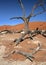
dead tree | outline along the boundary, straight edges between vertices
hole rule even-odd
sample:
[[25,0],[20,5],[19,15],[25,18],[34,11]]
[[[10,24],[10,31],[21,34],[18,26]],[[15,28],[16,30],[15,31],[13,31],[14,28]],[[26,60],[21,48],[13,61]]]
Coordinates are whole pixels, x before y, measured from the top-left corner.
[[[25,27],[24,30],[25,33],[23,34],[22,35],[19,39],[13,41],[17,43],[16,44],[17,46],[22,39],[23,39],[26,34],[27,34],[31,37],[29,38],[33,40],[31,33],[31,31],[29,29],[29,24],[30,18],[34,17],[43,13],[46,12],[46,10],[44,6],[43,0],[39,0],[39,2],[34,5],[32,9],[30,14],[28,14],[30,15],[26,17],[25,14],[25,10],[23,5],[22,0],[18,0],[19,3],[21,7],[23,12],[23,16],[21,17],[14,17],[10,18],[10,20],[15,19],[22,19],[24,22]],[[39,6],[42,7],[43,11],[39,12],[36,14],[34,14],[34,12]]]

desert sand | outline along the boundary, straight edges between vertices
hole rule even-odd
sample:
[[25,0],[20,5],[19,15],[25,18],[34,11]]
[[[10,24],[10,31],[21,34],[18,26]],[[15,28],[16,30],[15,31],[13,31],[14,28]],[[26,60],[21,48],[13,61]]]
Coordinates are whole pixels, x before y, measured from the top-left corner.
[[[0,35],[0,65],[46,65],[46,50],[39,51],[35,54],[34,55],[35,58],[33,60],[33,62],[32,62],[28,59],[22,55],[18,54],[15,53],[10,55],[9,57],[5,58],[3,57],[8,54],[13,50],[15,49],[16,51],[16,49],[19,50],[30,53],[34,52],[32,51],[34,50],[30,50],[30,48],[36,48],[37,44],[40,43],[41,43],[41,47],[42,49],[46,49],[46,38],[41,35],[40,34],[33,37],[34,40],[32,40],[28,38],[27,39],[28,35],[25,36],[25,40],[21,42],[20,43],[17,47],[15,44],[17,44],[12,42],[15,40],[15,39],[20,37],[21,35],[21,33],[17,33],[11,34],[7,33],[7,34]],[[30,25],[29,26],[30,30],[35,30],[37,27],[41,30],[46,30],[46,22],[32,22],[28,24]],[[5,26],[0,26],[0,31],[3,30],[7,30],[5,29],[15,31],[17,30],[20,30],[24,28],[24,25],[22,24],[18,24],[20,25],[13,26],[9,26],[3,25]]]

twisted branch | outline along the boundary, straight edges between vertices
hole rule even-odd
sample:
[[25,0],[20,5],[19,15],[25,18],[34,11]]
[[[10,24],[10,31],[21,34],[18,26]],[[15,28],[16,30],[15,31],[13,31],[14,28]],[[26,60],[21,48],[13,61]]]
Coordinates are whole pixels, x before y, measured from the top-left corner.
[[29,59],[31,61],[33,61],[33,57],[34,59],[33,55],[37,53],[41,47],[41,44],[39,42],[38,45],[32,53],[25,52],[17,50],[12,50],[9,54],[4,56],[4,58],[8,57],[12,54],[17,53],[22,55]]
[[33,17],[43,13],[46,12],[46,10],[43,11],[36,14],[32,15]]
[[[36,3],[33,7],[31,12],[27,18],[31,19],[29,18],[32,17],[43,13],[46,12],[46,9],[45,9],[43,0],[39,0],[39,3]],[[43,11],[38,13],[34,15],[34,13],[35,9],[39,6],[41,6],[43,10]]]
[[25,17],[25,10],[24,6],[22,2],[22,0],[18,0],[19,3],[21,7],[23,12],[23,16]]
[[15,19],[22,19],[23,21],[23,17],[13,17],[11,18],[10,19],[10,20]]

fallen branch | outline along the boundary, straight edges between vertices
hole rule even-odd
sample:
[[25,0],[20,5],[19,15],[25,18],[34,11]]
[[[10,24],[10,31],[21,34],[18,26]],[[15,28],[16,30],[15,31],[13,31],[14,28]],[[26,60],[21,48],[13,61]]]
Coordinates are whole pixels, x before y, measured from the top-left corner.
[[9,54],[4,56],[4,58],[11,56],[10,55],[15,53],[20,54],[24,56],[30,60],[31,61],[33,61],[33,57],[34,59],[33,55],[37,53],[39,50],[41,46],[39,42],[38,45],[36,49],[31,53],[21,51],[17,50],[12,50]]
[[35,35],[39,34],[43,36],[46,37],[46,30],[42,31],[42,30],[37,29],[32,32],[32,37],[37,36]]

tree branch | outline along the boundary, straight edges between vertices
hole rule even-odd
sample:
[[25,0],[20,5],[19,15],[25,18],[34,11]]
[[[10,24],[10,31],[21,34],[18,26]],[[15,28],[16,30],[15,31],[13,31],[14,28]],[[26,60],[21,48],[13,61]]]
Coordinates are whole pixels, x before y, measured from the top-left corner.
[[35,9],[38,7],[38,4],[35,4],[33,7],[31,12],[27,18],[33,17],[32,16],[33,14]]
[[22,0],[18,0],[19,3],[21,7],[23,12],[23,16],[25,17],[25,11],[24,6],[22,2]]
[[44,0],[39,0],[39,4],[40,2],[39,6],[41,6],[44,11],[45,9],[44,4],[45,4]]
[[27,18],[33,17],[33,14],[35,17],[34,12],[34,10],[39,6],[41,6],[43,10],[44,11],[37,14],[37,15],[41,14],[46,11],[45,9],[43,0],[39,0],[39,3],[37,3],[34,5],[30,14]]
[[38,45],[34,50],[32,53],[25,52],[17,50],[12,50],[9,54],[4,56],[4,58],[8,57],[12,54],[17,53],[22,55],[29,59],[31,61],[33,61],[33,57],[34,59],[33,55],[38,52],[41,47],[41,44],[39,42]]
[[15,19],[22,19],[23,21],[23,17],[13,17],[11,18],[10,19],[10,20]]
[[39,50],[41,48],[41,44],[39,42],[37,48],[36,47],[32,53],[32,55],[36,54]]
[[45,12],[46,12],[46,10],[43,11],[33,15],[32,17],[36,16]]

